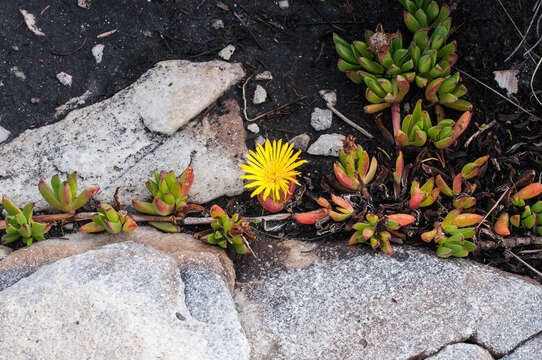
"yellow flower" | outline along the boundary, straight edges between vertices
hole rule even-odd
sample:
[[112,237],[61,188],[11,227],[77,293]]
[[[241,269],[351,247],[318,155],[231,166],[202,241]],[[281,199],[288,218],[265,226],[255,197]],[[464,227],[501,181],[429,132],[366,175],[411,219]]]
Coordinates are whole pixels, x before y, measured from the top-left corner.
[[270,195],[273,200],[278,201],[288,194],[289,188],[292,182],[299,184],[294,178],[301,173],[293,170],[307,161],[305,160],[297,160],[301,152],[294,153],[292,144],[282,144],[282,140],[278,140],[278,144],[274,139],[272,144],[268,139],[263,146],[258,144],[255,152],[251,150],[246,156],[247,160],[247,164],[240,164],[241,168],[249,175],[242,175],[241,179],[254,180],[244,186],[247,188],[257,188],[252,192],[251,197],[258,195],[263,192],[263,201]]

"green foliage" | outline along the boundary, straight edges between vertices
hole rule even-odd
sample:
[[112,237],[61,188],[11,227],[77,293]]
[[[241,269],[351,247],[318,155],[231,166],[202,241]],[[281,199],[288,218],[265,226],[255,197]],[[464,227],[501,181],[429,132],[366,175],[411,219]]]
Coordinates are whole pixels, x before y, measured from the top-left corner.
[[132,232],[137,228],[137,224],[131,216],[127,214],[127,212],[123,210],[117,212],[111,205],[102,202],[97,209],[99,213],[93,217],[91,222],[84,225],[79,228],[79,232],[99,232],[106,231],[112,234],[117,234],[121,232]]
[[100,189],[96,187],[91,187],[84,190],[77,196],[78,177],[77,172],[74,172],[68,176],[66,180],[63,183],[58,175],[54,175],[51,179],[51,187],[41,179],[39,181],[38,187],[41,194],[48,204],[61,211],[69,213],[75,213],[75,211],[85,205]]
[[1,239],[2,244],[7,244],[20,239],[27,245],[31,245],[35,241],[41,241],[45,239],[44,235],[50,230],[51,224],[45,224],[36,222],[32,220],[34,204],[29,202],[21,211],[8,197],[4,196],[2,200],[2,205],[8,214],[5,220],[6,232]]
[[249,232],[250,226],[240,218],[239,214],[235,214],[230,218],[222,208],[217,205],[213,205],[210,211],[211,215],[215,220],[211,225],[212,230],[208,230],[195,235],[196,237],[209,244],[217,245],[223,248],[227,248],[229,243],[233,247],[236,253],[241,254],[246,254],[251,253],[248,244],[246,237],[253,239],[256,237],[253,233]]

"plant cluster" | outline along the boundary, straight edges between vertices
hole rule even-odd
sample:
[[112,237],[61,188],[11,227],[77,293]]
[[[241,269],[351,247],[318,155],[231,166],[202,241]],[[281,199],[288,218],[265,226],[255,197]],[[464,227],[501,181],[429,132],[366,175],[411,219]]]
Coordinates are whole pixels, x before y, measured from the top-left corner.
[[215,220],[211,225],[212,229],[203,231],[194,236],[209,244],[216,245],[226,249],[229,243],[238,254],[246,254],[250,253],[249,245],[247,239],[248,238],[252,240],[256,238],[255,234],[249,231],[251,227],[248,223],[241,218],[237,213],[230,217],[227,214],[219,205],[213,205],[210,210],[210,215]]
[[6,228],[6,232],[1,239],[2,244],[7,244],[20,239],[27,245],[31,245],[35,241],[40,241],[45,239],[44,235],[50,230],[51,225],[33,221],[33,214],[34,204],[30,203],[24,206],[23,210],[20,209],[5,195],[2,200],[2,204],[5,210],[8,214],[2,225]]
[[521,189],[511,197],[511,202],[517,212],[519,208],[524,208],[520,212],[510,216],[508,212],[504,212],[500,214],[494,225],[494,230],[498,235],[507,236],[511,234],[510,223],[513,227],[527,231],[531,230],[538,235],[542,237],[542,200],[538,200],[533,205],[528,205],[526,201],[538,197],[542,192],[542,183],[535,182],[526,186]]
[[[456,41],[448,42],[451,26],[450,9],[448,5],[429,0],[399,0],[404,8],[404,23],[413,36],[409,46],[405,47],[401,33],[385,33],[382,25],[378,25],[375,31],[365,31],[364,40],[350,43],[337,34],[333,34],[333,41],[339,58],[337,66],[353,83],[365,85],[365,98],[370,104],[364,107],[365,113],[375,113],[390,108],[396,144],[400,146],[412,145],[423,146],[429,137],[438,149],[451,146],[468,126],[472,104],[462,98],[467,92],[467,88],[462,83],[458,72],[451,74],[453,65],[458,61]],[[425,98],[429,104],[440,104],[454,110],[465,112],[456,123],[449,119],[439,119],[433,127],[428,112],[421,112],[421,98],[416,109],[401,122],[400,104],[411,89],[410,83],[414,83],[425,91]]]

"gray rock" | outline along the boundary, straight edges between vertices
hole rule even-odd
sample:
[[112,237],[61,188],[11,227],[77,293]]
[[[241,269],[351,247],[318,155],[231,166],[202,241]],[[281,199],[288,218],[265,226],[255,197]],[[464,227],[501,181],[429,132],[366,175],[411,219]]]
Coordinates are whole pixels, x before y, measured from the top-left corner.
[[209,246],[187,234],[165,234],[151,227],[139,226],[136,232],[113,235],[105,233],[96,234],[80,233],[66,234],[63,239],[51,239],[36,243],[29,247],[22,248],[9,254],[0,264],[0,290],[7,288],[23,278],[32,274],[42,267],[68,257],[84,253],[101,247],[105,245],[120,242],[133,242],[148,245],[176,259],[182,268],[196,264],[221,276],[232,292],[236,275],[231,261],[221,248]]
[[257,85],[255,91],[254,90],[253,103],[256,104],[261,104],[265,102],[267,98],[267,91],[261,85]]
[[485,349],[479,346],[474,344],[462,343],[457,343],[455,344],[448,345],[441,350],[435,355],[429,357],[425,360],[458,360],[462,359],[469,360],[494,360],[493,356]]
[[538,335],[521,345],[513,351],[507,355],[501,358],[501,360],[540,360],[542,352],[542,335]]
[[322,135],[311,145],[307,151],[309,154],[313,155],[334,156],[338,156],[338,152],[343,148],[343,144],[341,140],[345,139],[344,135],[333,133],[335,134],[326,134]]
[[[366,248],[340,248],[336,251],[320,249],[317,255],[326,257],[307,267],[314,259],[304,258],[299,261],[300,252],[290,245],[294,262],[293,270],[276,273],[246,284],[236,292],[236,300],[243,326],[251,344],[253,359],[398,359],[421,358],[435,354],[445,345],[471,339],[497,357],[504,355],[530,337],[542,331],[542,287],[501,271],[466,260],[443,260],[428,252],[409,247],[397,247],[393,257],[373,252]],[[342,254],[351,254],[348,259],[341,258]]]
[[234,46],[230,44],[224,48],[218,53],[219,57],[220,57],[225,60],[230,60],[234,53],[236,49],[235,46]]
[[[192,122],[170,136],[163,136],[147,131],[145,127],[164,128],[163,124],[150,126],[154,118],[164,117],[179,126],[197,113],[196,104],[201,105],[215,99],[219,92],[203,80],[210,76],[222,91],[243,73],[240,66],[216,61],[196,65],[185,61],[166,61],[144,74],[137,82],[108,99],[96,104],[71,112],[66,118],[53,124],[35,129],[29,129],[7,144],[0,144],[0,168],[4,170],[0,182],[0,189],[9,189],[12,200],[21,205],[35,200],[37,210],[47,207],[38,192],[37,183],[40,178],[48,179],[57,172],[63,177],[77,169],[81,186],[99,186],[101,190],[95,198],[100,201],[111,201],[115,188],[122,185],[124,195],[120,197],[129,201],[134,198],[145,199],[150,195],[143,184],[151,177],[154,170],[175,170],[179,175],[190,163],[194,169],[195,181],[190,193],[190,201],[202,203],[224,195],[233,196],[243,192],[243,183],[239,177],[243,172],[238,166],[247,150],[245,144],[245,132],[237,103],[232,100],[225,101],[218,111],[224,115],[210,113],[202,119]],[[188,81],[204,81],[191,89]],[[198,93],[205,86],[207,94]],[[197,76],[198,70],[207,74]]]
[[168,255],[145,245],[128,243],[110,245],[79,255],[73,256],[43,267],[27,278],[0,292],[0,325],[3,331],[0,352],[6,359],[158,359],[249,359],[249,346],[238,321],[236,310],[227,287],[218,274],[195,265],[180,271],[175,260]]
[[289,141],[289,143],[292,143],[294,148],[297,149],[304,151],[306,150],[310,141],[310,137],[309,135],[304,133],[296,136]]
[[330,128],[332,124],[332,117],[333,115],[331,110],[325,109],[315,108],[311,115],[311,125],[315,130],[319,131],[326,130]]
[[259,133],[260,130],[258,125],[256,123],[252,123],[247,126],[247,129],[253,133]]
[[14,251],[10,248],[6,246],[2,245],[0,245],[0,261],[6,258],[7,256],[13,252]]
[[197,63],[181,60],[159,62],[155,67],[148,71],[134,84],[130,88],[133,92],[133,102],[146,127],[152,131],[170,135],[172,134],[215,101],[229,88],[243,78],[245,74],[241,64],[232,64],[220,61]]
[[7,130],[4,128],[0,126],[0,143],[1,143],[8,139],[11,133]]

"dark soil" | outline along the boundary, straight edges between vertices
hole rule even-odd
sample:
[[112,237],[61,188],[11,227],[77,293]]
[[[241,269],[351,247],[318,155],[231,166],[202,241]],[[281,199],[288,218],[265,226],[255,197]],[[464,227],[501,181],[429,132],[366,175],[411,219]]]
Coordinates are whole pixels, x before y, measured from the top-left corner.
[[[290,0],[290,9],[280,9],[273,0],[222,0],[229,10],[217,8],[217,0],[139,0],[93,1],[89,10],[78,7],[75,0],[63,0],[49,3],[37,0],[5,1],[0,10],[0,67],[0,124],[15,136],[29,128],[46,125],[62,119],[54,116],[56,107],[89,90],[93,93],[85,105],[104,100],[131,83],[158,61],[170,59],[205,61],[216,59],[218,51],[228,44],[237,46],[231,61],[244,63],[248,74],[265,70],[273,72],[274,80],[265,85],[269,101],[257,107],[248,101],[249,116],[273,110],[282,105],[298,101],[279,114],[270,115],[257,122],[264,137],[289,139],[298,134],[307,133],[313,142],[320,135],[310,127],[310,114],[315,106],[325,107],[317,92],[322,89],[336,89],[339,99],[336,108],[377,136],[376,141],[369,141],[335,117],[333,125],[327,132],[358,136],[358,141],[380,161],[381,167],[394,168],[384,152],[395,158],[396,148],[384,140],[374,123],[373,116],[363,114],[361,109],[365,102],[360,89],[336,69],[337,57],[330,36],[335,31],[348,40],[361,39],[363,31],[382,23],[389,33],[399,28],[408,40],[410,35],[402,23],[402,8],[397,0],[337,1],[315,0]],[[484,214],[495,204],[504,186],[516,182],[522,172],[533,169],[539,177],[542,170],[542,141],[541,120],[522,112],[478,83],[464,76],[464,82],[469,90],[468,98],[475,106],[472,124],[457,145],[446,153],[448,170],[458,172],[465,163],[488,153],[494,159],[477,179],[478,213]],[[493,79],[493,71],[511,69],[520,70],[520,89],[513,99],[539,117],[542,113],[530,90],[529,81],[536,65],[534,61],[523,55],[523,48],[508,62],[504,61],[520,41],[520,37],[497,1],[464,1],[451,1],[454,30],[452,38],[458,41],[460,58],[457,67],[504,94]],[[320,178],[329,174],[334,158],[304,156],[310,161],[304,168],[305,197],[294,207],[295,212],[316,207],[313,199],[325,193]],[[501,250],[475,252],[473,258],[519,274],[536,275],[517,261],[504,258]],[[501,0],[521,31],[525,31],[533,15],[534,0],[513,1]],[[322,239],[312,228],[289,223],[275,233],[279,238]],[[252,244],[260,258],[232,256],[240,269],[264,262],[272,237]],[[246,195],[234,199],[232,209],[244,215],[256,215],[262,211],[255,202]],[[20,7],[36,15],[38,25],[47,36],[39,38],[27,29],[19,12]],[[476,138],[466,150],[462,144],[482,125],[494,120],[498,125]],[[376,204],[387,203],[385,188],[392,193],[388,182],[382,187],[370,189]],[[97,65],[90,51],[97,44],[105,44],[103,62]],[[418,230],[428,228],[436,218],[420,211]],[[62,86],[55,77],[60,71],[73,75],[73,86]],[[422,180],[428,177],[417,164],[411,176]],[[237,86],[228,93],[242,104],[241,87]],[[539,39],[534,26],[527,39],[528,47]],[[210,26],[213,19],[223,19],[224,29],[215,30]],[[414,103],[422,92],[411,91],[407,103]],[[527,260],[538,269],[542,269],[542,261],[537,257]],[[25,80],[16,77],[11,70],[15,66],[25,74]],[[119,30],[114,34],[98,40],[97,35],[113,29]],[[327,234],[327,238],[348,238],[347,233]],[[417,153],[408,150],[406,161],[414,162]],[[246,86],[250,98],[256,83],[252,81]],[[542,79],[539,75],[534,84],[536,89],[542,88]],[[412,244],[421,244],[416,235],[406,241]],[[248,146],[252,147],[255,136],[250,133]],[[390,123],[389,114],[384,113],[384,123]],[[217,202],[225,206],[228,200],[222,199]],[[440,210],[450,205],[444,201]],[[450,111],[451,118],[460,115]],[[484,235],[481,240],[492,240]]]

